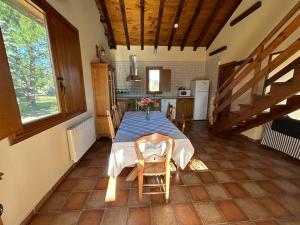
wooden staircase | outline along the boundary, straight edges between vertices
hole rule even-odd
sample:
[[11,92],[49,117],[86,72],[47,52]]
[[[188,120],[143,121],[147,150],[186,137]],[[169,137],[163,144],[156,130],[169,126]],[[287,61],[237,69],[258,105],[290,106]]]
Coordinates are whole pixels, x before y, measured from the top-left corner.
[[[282,51],[277,53],[278,55],[274,60],[270,60],[270,55],[290,36],[300,27],[300,1],[293,8],[250,55],[247,58],[242,64],[219,88],[216,95],[215,109],[213,114],[214,116],[214,123],[211,127],[215,133],[228,132],[241,132],[265,123],[292,112],[300,108],[300,79],[300,37]],[[237,101],[247,93],[250,93],[249,104],[238,104],[240,110],[227,113],[225,117],[222,113],[234,104],[237,105]],[[298,57],[274,74],[268,79],[270,73],[290,60],[292,56],[295,58],[295,52]],[[292,77],[286,81],[281,81],[286,74],[292,75]],[[262,69],[263,60],[268,60],[267,65]],[[264,84],[263,90],[259,90],[258,85]],[[267,94],[265,89],[270,86],[270,90]]]

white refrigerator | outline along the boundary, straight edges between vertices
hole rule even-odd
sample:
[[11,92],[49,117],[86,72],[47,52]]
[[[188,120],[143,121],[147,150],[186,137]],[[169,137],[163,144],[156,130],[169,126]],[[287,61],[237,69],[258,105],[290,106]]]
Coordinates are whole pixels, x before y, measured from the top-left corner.
[[196,120],[207,120],[208,105],[209,87],[209,80],[194,80],[193,82],[192,80],[191,86],[192,96],[194,96],[194,108],[193,119]]

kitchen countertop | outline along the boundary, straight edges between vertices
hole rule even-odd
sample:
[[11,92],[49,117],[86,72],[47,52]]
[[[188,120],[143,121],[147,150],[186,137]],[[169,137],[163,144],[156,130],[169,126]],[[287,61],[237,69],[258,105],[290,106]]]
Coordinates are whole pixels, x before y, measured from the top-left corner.
[[133,95],[117,95],[116,98],[121,100],[122,99],[139,99],[148,97],[152,99],[183,99],[190,98],[194,99],[194,96],[153,96],[155,97],[151,96],[147,96]]

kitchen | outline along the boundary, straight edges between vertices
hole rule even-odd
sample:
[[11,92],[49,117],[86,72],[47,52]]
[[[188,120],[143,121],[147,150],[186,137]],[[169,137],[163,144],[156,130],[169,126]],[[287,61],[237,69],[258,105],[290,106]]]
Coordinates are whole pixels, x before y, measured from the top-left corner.
[[[207,111],[208,95],[209,81],[203,80],[200,82],[192,82],[195,80],[200,80],[203,74],[201,63],[182,62],[178,63],[170,62],[138,62],[136,55],[130,55],[129,59],[129,63],[119,62],[115,62],[116,70],[116,98],[118,103],[123,111],[134,111],[138,110],[138,103],[142,98],[149,97],[158,102],[158,107],[154,108],[154,110],[160,111],[166,114],[168,104],[172,105],[175,109],[174,118],[184,115],[185,120],[205,120],[207,117]],[[157,85],[150,90],[152,82],[156,82]],[[196,95],[196,97],[194,93],[200,93]]]

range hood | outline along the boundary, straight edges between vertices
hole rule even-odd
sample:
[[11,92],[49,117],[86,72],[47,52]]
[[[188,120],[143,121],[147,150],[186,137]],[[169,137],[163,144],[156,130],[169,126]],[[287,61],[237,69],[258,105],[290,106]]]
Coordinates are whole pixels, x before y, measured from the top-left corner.
[[130,68],[130,73],[128,77],[127,76],[127,81],[132,81],[136,82],[137,81],[141,81],[142,79],[138,76],[137,63],[136,55],[131,55],[129,56]]

